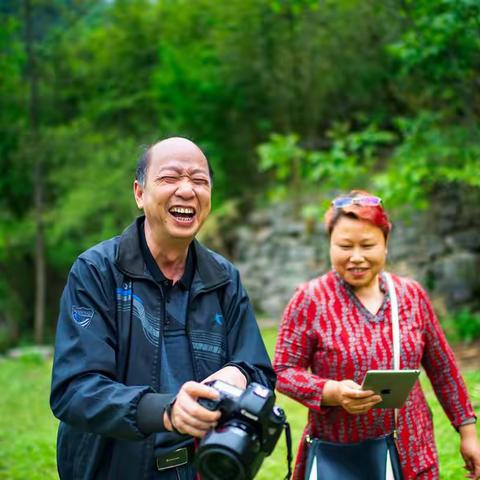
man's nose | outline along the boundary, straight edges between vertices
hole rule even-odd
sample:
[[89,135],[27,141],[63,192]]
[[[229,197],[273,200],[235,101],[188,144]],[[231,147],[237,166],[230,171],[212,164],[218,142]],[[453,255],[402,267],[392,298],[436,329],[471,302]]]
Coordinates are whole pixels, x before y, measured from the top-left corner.
[[192,183],[190,179],[185,177],[183,177],[179,182],[175,194],[183,198],[190,198],[195,195],[194,194],[194,188]]

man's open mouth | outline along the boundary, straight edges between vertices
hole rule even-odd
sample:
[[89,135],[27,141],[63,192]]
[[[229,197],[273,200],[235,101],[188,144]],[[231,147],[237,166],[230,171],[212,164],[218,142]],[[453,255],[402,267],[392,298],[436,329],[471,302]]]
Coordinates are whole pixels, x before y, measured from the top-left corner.
[[169,209],[169,213],[179,221],[184,222],[189,222],[192,220],[196,213],[194,208],[190,207],[173,207]]

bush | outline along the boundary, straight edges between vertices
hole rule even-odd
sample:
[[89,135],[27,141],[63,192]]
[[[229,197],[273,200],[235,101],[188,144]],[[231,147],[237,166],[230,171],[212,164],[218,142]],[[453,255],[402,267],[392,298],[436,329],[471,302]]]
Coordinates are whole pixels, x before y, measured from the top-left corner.
[[480,338],[480,313],[471,312],[468,308],[464,308],[447,317],[443,323],[444,328],[447,335],[451,341],[456,342],[460,341],[469,342]]

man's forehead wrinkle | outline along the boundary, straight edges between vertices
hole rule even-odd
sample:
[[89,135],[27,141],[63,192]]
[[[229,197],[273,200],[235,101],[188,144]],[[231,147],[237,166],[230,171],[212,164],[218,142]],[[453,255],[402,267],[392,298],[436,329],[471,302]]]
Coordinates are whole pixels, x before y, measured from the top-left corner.
[[158,167],[158,173],[162,173],[166,171],[174,171],[178,173],[183,173],[185,172],[190,175],[195,174],[208,174],[208,170],[205,168],[201,168],[183,165],[181,162],[177,161],[178,162],[172,163],[163,164]]

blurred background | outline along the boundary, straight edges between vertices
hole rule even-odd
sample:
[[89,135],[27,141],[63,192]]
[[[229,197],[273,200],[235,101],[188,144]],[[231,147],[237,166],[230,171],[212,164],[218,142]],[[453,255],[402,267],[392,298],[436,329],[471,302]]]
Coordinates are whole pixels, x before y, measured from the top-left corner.
[[[78,254],[95,243],[120,233],[138,214],[131,189],[137,159],[147,145],[172,134],[190,138],[205,150],[215,170],[212,214],[201,234],[201,240],[239,265],[257,313],[273,349],[277,322],[296,285],[329,270],[327,241],[321,219],[332,197],[353,188],[367,189],[381,196],[394,224],[389,253],[389,270],[417,278],[428,290],[451,342],[469,347],[479,344],[480,324],[480,2],[474,0],[172,0],[0,0],[0,354],[21,355],[14,347],[51,344],[54,336],[58,303],[70,266]],[[54,472],[54,421],[47,419],[40,439],[21,440],[23,448],[6,450],[12,428],[0,429],[0,478],[37,478],[33,470],[5,473],[16,450],[19,465],[41,448],[35,465],[42,480]],[[12,385],[2,407],[17,412],[19,398],[35,413],[31,398],[24,393],[26,384],[46,400],[50,363],[25,368],[3,360],[0,380]],[[49,416],[45,402],[37,416]],[[473,367],[479,350],[470,350]]]

